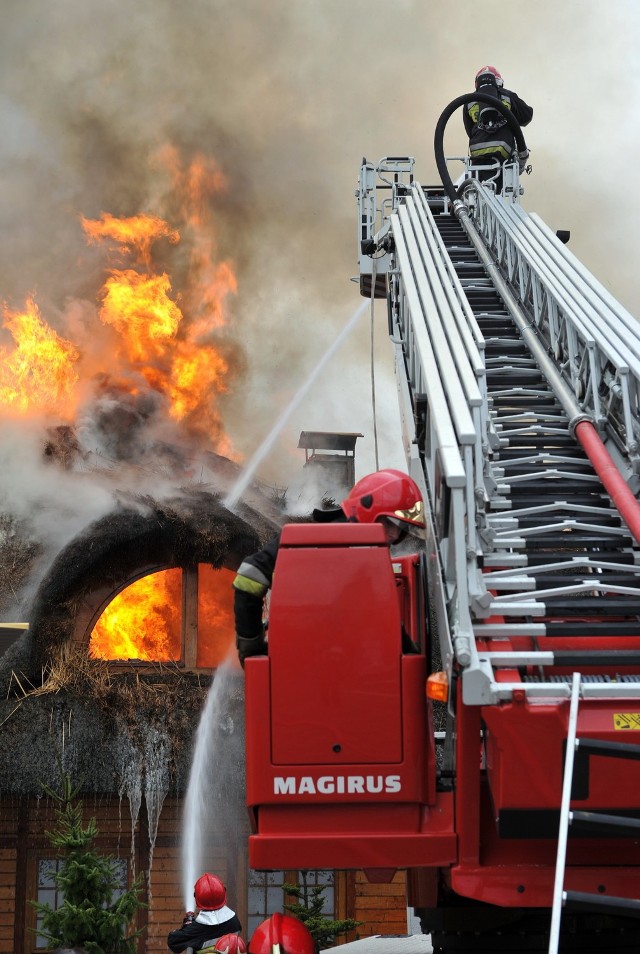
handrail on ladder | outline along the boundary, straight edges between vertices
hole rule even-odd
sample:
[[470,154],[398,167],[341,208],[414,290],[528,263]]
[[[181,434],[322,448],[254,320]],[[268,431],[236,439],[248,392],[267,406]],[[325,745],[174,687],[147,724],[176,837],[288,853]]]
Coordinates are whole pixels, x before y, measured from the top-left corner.
[[554,887],[549,949],[548,954],[557,954],[559,944],[561,913],[564,897],[564,882],[571,796],[576,745],[578,707],[579,703],[581,676],[579,672],[574,672],[572,680],[568,730],[561,804],[557,854]]

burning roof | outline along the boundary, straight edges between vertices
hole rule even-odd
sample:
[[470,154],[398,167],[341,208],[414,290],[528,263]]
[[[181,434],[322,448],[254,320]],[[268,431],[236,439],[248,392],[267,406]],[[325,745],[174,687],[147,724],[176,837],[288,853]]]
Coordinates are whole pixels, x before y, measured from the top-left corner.
[[[242,352],[229,331],[229,302],[238,289],[231,261],[217,261],[210,199],[225,183],[215,163],[197,156],[186,168],[170,149],[166,165],[173,189],[163,204],[173,210],[171,221],[148,211],[118,218],[108,213],[79,220],[87,241],[102,258],[103,277],[94,303],[80,297],[55,310],[40,304],[34,293],[18,309],[5,306],[0,341],[0,570],[0,616],[6,620],[29,618],[30,628],[0,659],[0,758],[5,769],[0,787],[4,794],[36,793],[58,776],[56,753],[62,753],[66,772],[85,779],[85,790],[128,795],[135,816],[143,793],[152,826],[166,793],[188,778],[188,752],[211,677],[193,650],[191,668],[180,658],[156,658],[147,650],[144,668],[137,662],[113,664],[89,652],[90,631],[108,601],[146,573],[200,567],[229,572],[277,528],[281,511],[270,494],[253,484],[232,513],[221,502],[241,471],[223,422],[223,399],[242,366]],[[242,691],[231,692],[232,726],[241,727]]]

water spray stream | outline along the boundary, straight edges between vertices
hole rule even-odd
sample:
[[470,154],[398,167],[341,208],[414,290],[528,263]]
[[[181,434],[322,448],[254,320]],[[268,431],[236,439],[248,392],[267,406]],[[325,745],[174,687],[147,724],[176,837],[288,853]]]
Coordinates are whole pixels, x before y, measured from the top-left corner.
[[246,489],[260,464],[270,452],[277,438],[290,416],[297,407],[328,362],[340,347],[370,303],[365,300],[357,309],[347,324],[322,357],[307,379],[294,395],[291,401],[279,417],[274,426],[247,464],[236,483],[224,500],[224,504],[228,509],[232,510]]
[[233,676],[230,660],[236,649],[232,649],[222,665],[215,672],[197,730],[193,757],[184,807],[181,857],[182,879],[182,889],[185,911],[194,909],[194,884],[205,869],[207,860],[205,856],[206,833],[214,810],[212,779],[216,762],[225,758],[225,753],[221,752],[217,737],[217,730],[226,708]]

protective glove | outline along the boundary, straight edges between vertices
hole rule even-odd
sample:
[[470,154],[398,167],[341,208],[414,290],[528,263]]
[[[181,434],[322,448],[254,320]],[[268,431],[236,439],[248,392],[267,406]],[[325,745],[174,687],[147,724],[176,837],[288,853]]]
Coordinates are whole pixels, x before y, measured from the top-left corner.
[[244,662],[247,657],[258,655],[266,655],[267,651],[267,642],[264,633],[262,633],[256,637],[250,638],[243,637],[236,633],[236,646],[240,663],[244,669]]
[[525,171],[526,167],[527,160],[529,157],[530,153],[529,149],[527,149],[518,152],[519,172],[521,174]]
[[195,912],[191,911],[186,912],[183,921],[183,925],[182,923],[183,928],[189,925],[195,921]]

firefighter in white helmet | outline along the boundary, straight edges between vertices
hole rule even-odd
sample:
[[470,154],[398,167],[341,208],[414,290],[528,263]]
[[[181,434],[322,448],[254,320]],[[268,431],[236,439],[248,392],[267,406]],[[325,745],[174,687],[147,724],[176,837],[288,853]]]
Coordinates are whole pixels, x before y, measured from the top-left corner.
[[[469,154],[471,158],[471,165],[492,165],[492,168],[478,170],[478,178],[485,181],[489,179],[495,182],[496,193],[502,190],[502,164],[514,156],[515,144],[515,137],[504,116],[500,110],[488,103],[479,101],[471,101],[466,104],[463,113],[464,126],[469,138]],[[488,95],[509,109],[520,126],[528,126],[533,116],[533,109],[514,92],[504,88],[504,80],[495,66],[487,65],[480,68],[475,77],[475,91]],[[529,152],[523,156],[518,156],[521,172]]]

